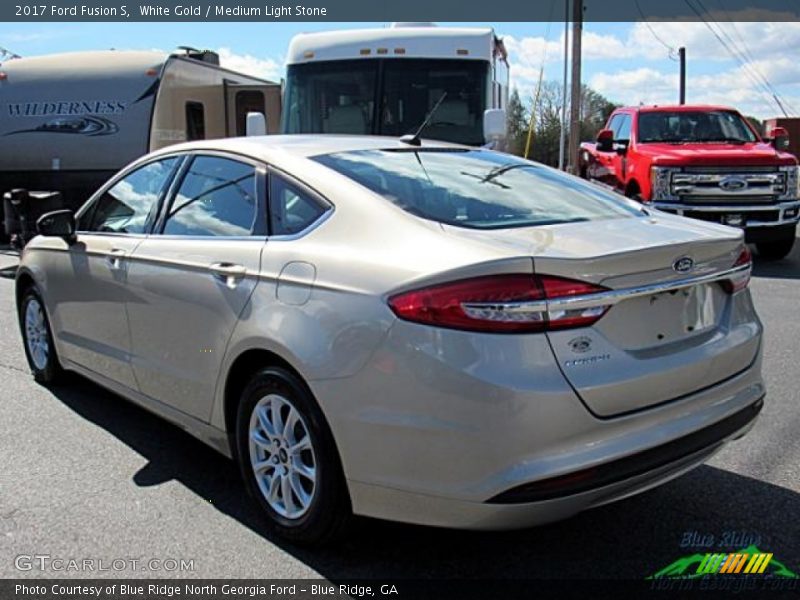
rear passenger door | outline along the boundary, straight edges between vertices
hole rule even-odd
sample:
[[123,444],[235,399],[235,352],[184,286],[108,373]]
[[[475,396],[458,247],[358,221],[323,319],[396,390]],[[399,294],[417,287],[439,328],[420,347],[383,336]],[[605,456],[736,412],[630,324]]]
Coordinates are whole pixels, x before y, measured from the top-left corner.
[[132,365],[141,392],[204,421],[209,417],[220,366],[230,336],[258,282],[262,249],[266,241],[267,225],[265,190],[266,182],[265,166],[241,157],[212,153],[190,155],[177,176],[153,233],[135,249],[128,272],[128,283],[135,300],[127,304],[131,331]]

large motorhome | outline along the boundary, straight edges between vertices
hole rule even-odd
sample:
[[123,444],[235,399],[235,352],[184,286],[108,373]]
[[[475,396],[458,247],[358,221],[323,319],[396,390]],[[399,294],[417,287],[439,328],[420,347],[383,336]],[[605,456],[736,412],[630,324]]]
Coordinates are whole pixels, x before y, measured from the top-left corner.
[[10,60],[0,66],[0,193],[16,187],[60,191],[67,206],[76,207],[113,174],[130,161],[150,151],[181,141],[244,135],[248,112],[260,112],[266,115],[267,133],[279,131],[281,85],[222,68],[215,53],[185,49],[172,54],[150,51],[101,51],[69,53]]
[[485,143],[484,114],[487,109],[505,109],[508,97],[509,72],[506,50],[491,28],[441,28],[429,23],[397,23],[388,28],[334,31],[296,35],[291,41],[288,52],[282,123],[283,133],[327,133],[372,134],[397,136],[414,132],[437,102],[444,96],[424,133],[425,137],[480,146]]

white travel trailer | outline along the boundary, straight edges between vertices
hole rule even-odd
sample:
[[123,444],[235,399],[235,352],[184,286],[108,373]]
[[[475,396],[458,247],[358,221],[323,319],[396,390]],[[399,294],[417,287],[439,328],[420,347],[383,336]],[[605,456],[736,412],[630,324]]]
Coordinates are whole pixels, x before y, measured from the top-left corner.
[[291,42],[288,51],[282,122],[283,133],[329,133],[372,134],[398,136],[414,132],[439,100],[445,95],[424,133],[425,137],[474,145],[480,145],[494,135],[499,115],[496,111],[485,124],[485,112],[490,109],[505,109],[508,97],[509,71],[506,51],[502,42],[490,28],[441,28],[429,23],[395,23],[390,28],[335,31],[296,35]]
[[61,191],[67,206],[79,206],[96,188],[127,163],[148,152],[180,141],[245,135],[248,112],[260,112],[266,115],[267,131],[274,134],[279,128],[281,85],[221,68],[216,53],[185,48],[174,54],[149,51],[102,51],[69,53],[9,60],[0,65],[0,193],[16,187]]

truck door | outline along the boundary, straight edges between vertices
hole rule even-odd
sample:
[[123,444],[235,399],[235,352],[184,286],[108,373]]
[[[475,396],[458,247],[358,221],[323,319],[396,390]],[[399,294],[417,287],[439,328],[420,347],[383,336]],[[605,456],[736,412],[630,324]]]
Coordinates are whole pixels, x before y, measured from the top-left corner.
[[[596,149],[594,153],[594,162],[589,165],[588,174],[590,178],[612,187],[617,188],[616,178],[614,171],[614,152],[603,152]],[[616,137],[616,132],[619,127],[623,114],[615,114],[611,118],[605,127],[614,132]]]
[[268,135],[280,132],[281,98],[281,87],[277,84],[251,85],[225,82],[226,104],[226,130],[228,136],[244,136],[246,132],[246,117],[249,112],[259,112],[265,115]]

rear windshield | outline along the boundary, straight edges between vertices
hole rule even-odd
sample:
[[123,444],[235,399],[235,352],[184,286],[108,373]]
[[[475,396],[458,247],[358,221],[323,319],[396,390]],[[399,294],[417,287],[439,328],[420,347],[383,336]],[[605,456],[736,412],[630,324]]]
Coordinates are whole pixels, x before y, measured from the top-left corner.
[[347,152],[318,156],[315,160],[361,184],[414,215],[442,223],[476,229],[498,229],[626,217],[645,214],[621,197],[559,171],[509,155],[483,150],[416,150],[370,150]]

